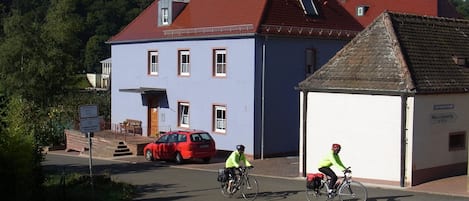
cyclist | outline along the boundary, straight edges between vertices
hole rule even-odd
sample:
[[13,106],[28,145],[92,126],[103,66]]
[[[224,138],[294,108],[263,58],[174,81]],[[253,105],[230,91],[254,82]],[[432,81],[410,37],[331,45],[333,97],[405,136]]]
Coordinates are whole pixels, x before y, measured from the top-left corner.
[[319,171],[325,174],[331,178],[329,185],[329,196],[330,198],[333,191],[334,193],[335,189],[335,182],[336,184],[338,178],[334,171],[330,168],[330,167],[334,165],[342,171],[345,171],[346,169],[341,160],[339,156],[339,153],[341,149],[341,145],[339,144],[334,144],[333,143],[331,152],[327,155],[324,158],[319,164]]
[[250,163],[246,158],[244,154],[245,146],[243,145],[237,145],[236,147],[236,151],[233,151],[227,159],[225,163],[225,168],[227,169],[229,176],[229,178],[233,178],[232,175],[233,177],[236,173],[236,171],[235,170],[240,167],[240,162],[243,162],[245,167],[253,167]]

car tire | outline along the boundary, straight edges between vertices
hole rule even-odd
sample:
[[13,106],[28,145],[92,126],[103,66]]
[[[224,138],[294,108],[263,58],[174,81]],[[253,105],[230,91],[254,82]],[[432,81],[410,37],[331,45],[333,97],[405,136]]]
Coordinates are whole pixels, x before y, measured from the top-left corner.
[[145,153],[145,159],[149,161],[153,161],[154,159],[153,155],[151,151],[152,150],[147,150]]
[[209,157],[204,158],[202,159],[204,163],[208,163],[207,164],[210,162],[211,158]]
[[183,159],[182,155],[178,152],[177,151],[175,156],[174,160],[175,158],[175,163],[178,164],[182,164],[183,163]]

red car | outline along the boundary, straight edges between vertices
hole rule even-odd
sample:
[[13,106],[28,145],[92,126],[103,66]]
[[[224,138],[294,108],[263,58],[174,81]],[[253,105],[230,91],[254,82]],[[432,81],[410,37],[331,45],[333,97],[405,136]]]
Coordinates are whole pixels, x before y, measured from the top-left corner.
[[156,141],[148,144],[144,148],[145,159],[150,161],[157,160],[174,160],[177,164],[181,164],[184,160],[195,159],[201,159],[207,164],[216,153],[215,142],[209,133],[204,131],[192,130],[186,131],[171,131],[161,135]]

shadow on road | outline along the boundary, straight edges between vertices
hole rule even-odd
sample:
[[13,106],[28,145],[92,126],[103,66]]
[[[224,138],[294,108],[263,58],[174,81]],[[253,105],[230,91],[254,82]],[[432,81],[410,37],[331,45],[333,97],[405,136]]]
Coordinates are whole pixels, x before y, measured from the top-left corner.
[[259,192],[258,196],[257,196],[258,198],[262,197],[264,201],[265,200],[279,200],[288,199],[289,197],[290,196],[295,195],[301,192],[305,192],[303,191],[282,191],[274,192],[270,191],[272,192]]
[[411,197],[414,195],[402,195],[398,196],[388,196],[374,197],[370,197],[366,200],[369,201],[397,201],[401,200],[399,198],[407,197]]
[[156,198],[140,199],[134,199],[134,201],[172,201],[184,199],[191,197],[189,196],[167,196],[169,197],[160,198]]

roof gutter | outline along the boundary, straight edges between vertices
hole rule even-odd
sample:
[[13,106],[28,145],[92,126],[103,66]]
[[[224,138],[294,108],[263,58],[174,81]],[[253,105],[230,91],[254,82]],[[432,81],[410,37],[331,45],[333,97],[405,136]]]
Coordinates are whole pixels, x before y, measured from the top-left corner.
[[256,33],[247,33],[243,34],[228,34],[224,35],[208,36],[186,36],[166,38],[159,38],[157,39],[153,38],[143,39],[131,40],[113,41],[111,40],[104,43],[114,45],[117,44],[129,44],[140,43],[157,42],[174,41],[195,40],[208,39],[206,40],[213,39],[234,38],[239,38],[252,37],[256,35]]
[[415,91],[413,91],[409,92],[408,90],[402,91],[381,90],[365,89],[353,89],[333,88],[317,88],[303,87],[299,86],[294,88],[297,90],[313,92],[317,92],[336,93],[359,94],[376,95],[378,95],[400,96],[404,94],[407,96],[413,96],[415,95]]
[[268,36],[265,36],[264,39],[262,47],[262,64],[261,87],[261,160],[265,159],[264,158],[264,148],[265,128],[265,67],[266,49],[266,45],[268,40]]
[[406,146],[407,148],[407,100],[408,96],[406,94],[402,94],[401,97],[401,143],[400,160],[401,158],[400,167],[400,187],[404,187],[405,185],[406,171],[406,159],[407,151]]

